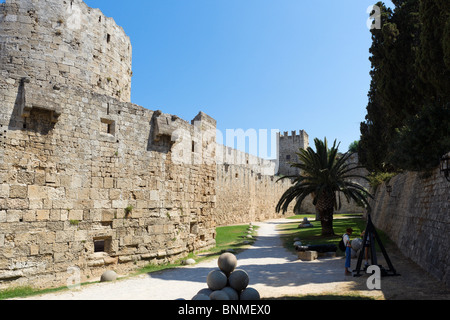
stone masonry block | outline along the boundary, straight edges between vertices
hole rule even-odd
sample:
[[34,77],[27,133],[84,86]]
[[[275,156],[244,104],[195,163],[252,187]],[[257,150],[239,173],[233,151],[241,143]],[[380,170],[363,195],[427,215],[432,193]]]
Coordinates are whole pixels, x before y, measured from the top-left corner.
[[113,200],[112,203],[112,208],[121,209],[125,209],[128,205],[128,201],[122,200]]
[[10,188],[9,198],[18,198],[23,199],[27,198],[28,189],[27,186],[17,185],[11,185]]
[[74,241],[75,237],[75,231],[69,230],[64,230],[62,231],[56,231],[56,243],[65,243],[69,242]]
[[48,198],[48,194],[47,187],[42,186],[30,185],[28,187],[28,198],[31,199],[44,199]]
[[29,185],[34,183],[34,178],[35,174],[32,172],[18,172],[17,175],[17,182],[21,184],[25,184]]
[[50,210],[37,210],[36,213],[36,218],[38,221],[42,221],[49,220],[50,214]]
[[83,210],[70,210],[70,211],[68,216],[69,220],[73,220],[82,221],[83,219]]
[[5,198],[9,197],[10,187],[10,185],[8,184],[1,184],[0,187],[0,198]]
[[315,251],[307,251],[303,252],[298,252],[298,258],[303,261],[313,261],[318,259],[318,253]]
[[102,221],[105,222],[110,222],[114,220],[116,214],[116,210],[114,209],[110,209],[108,210],[102,210]]
[[107,189],[111,189],[114,188],[114,178],[110,178],[106,177],[104,179],[104,185],[103,187]]
[[6,222],[7,218],[6,220],[7,212],[4,210],[0,210],[0,223],[2,223]]

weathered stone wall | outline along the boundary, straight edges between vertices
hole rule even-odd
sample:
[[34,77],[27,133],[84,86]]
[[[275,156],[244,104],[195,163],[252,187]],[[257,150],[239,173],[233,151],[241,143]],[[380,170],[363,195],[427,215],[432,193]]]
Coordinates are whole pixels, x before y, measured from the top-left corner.
[[[221,146],[216,144],[216,120],[201,112],[189,123],[175,116],[149,110],[129,102],[131,83],[131,45],[123,30],[98,10],[90,8],[80,0],[67,1],[51,0],[6,0],[0,8],[0,288],[21,285],[40,287],[64,285],[69,277],[68,268],[80,268],[82,281],[99,276],[106,268],[124,272],[151,263],[173,261],[194,251],[215,245],[215,226],[263,220],[282,216],[275,213],[275,206],[282,194],[290,185],[289,181],[276,182],[276,163]],[[301,139],[280,142],[283,163],[286,164],[286,153],[293,154],[308,143],[306,133],[301,132]]]
[[[119,272],[134,269],[145,264],[172,261],[195,250],[215,245],[215,227],[214,222],[216,165],[214,161],[216,121],[200,112],[191,124],[175,116],[152,111],[129,103],[131,76],[131,45],[123,30],[98,10],[89,8],[81,1],[56,1],[8,0],[0,6],[0,287],[19,285],[47,286],[65,284],[68,267],[80,267],[82,280],[101,274],[107,268],[113,268]],[[178,161],[181,141],[173,135],[178,131],[191,138],[189,146],[180,148],[193,162]]]
[[[217,161],[217,167],[216,208],[215,217],[217,225],[226,225],[244,223],[284,217],[281,213],[277,214],[275,208],[283,193],[292,186],[291,180],[287,179],[279,181],[280,176],[275,174],[278,168],[275,161],[262,159],[222,145],[217,145],[216,157]],[[287,133],[279,141],[280,145],[279,162],[283,162],[284,155],[289,153],[292,155],[298,152],[299,142],[305,148],[309,147],[306,133],[302,131],[300,136],[293,133],[290,137]],[[349,202],[341,195],[342,208],[335,213],[363,213],[364,208],[357,205],[353,200]],[[308,196],[303,202],[299,213],[316,214],[312,196]],[[354,178],[353,181],[360,184],[369,190],[369,185],[366,179]],[[353,167],[358,166],[358,158],[355,153],[349,160],[349,164]],[[359,167],[352,174],[367,176],[367,170]],[[293,208],[295,203],[292,203],[286,217],[294,214]],[[290,175],[295,173],[285,171],[287,165],[285,161],[283,172]]]
[[[277,182],[280,176],[275,176],[275,163],[269,160],[265,160],[231,148],[217,145],[217,183],[216,194],[217,206],[215,214],[216,225],[227,225],[261,221],[270,219],[284,217],[281,213],[277,214],[275,208],[282,195],[291,185],[290,180],[284,180]],[[288,216],[293,215],[293,209],[286,215]]]
[[129,102],[131,91],[131,47],[130,40],[121,27],[117,26],[112,18],[107,18],[97,9],[91,9],[81,0],[62,1],[58,0],[8,0],[0,5],[0,60],[2,76],[10,84],[18,84],[22,78],[27,77],[31,80],[33,91],[45,91],[49,92],[61,86],[77,86],[94,92],[112,96],[121,101]]
[[409,172],[397,175],[389,181],[388,185],[392,186],[392,193],[388,195],[385,183],[377,188],[373,205],[372,218],[376,227],[386,232],[404,254],[445,284],[450,287],[450,184],[440,172],[439,168],[432,172],[430,177],[422,178],[420,173]]
[[[215,244],[215,228],[212,216],[215,205],[215,187],[216,169],[215,165],[177,163],[172,160],[172,150],[176,144],[158,122],[162,122],[173,128],[184,128],[186,132],[194,131],[194,126],[180,119],[79,89],[62,87],[58,96],[63,111],[55,124],[47,110],[33,108],[26,119],[13,112],[17,105],[14,100],[1,101],[1,113],[12,118],[8,121],[1,120],[0,180],[0,286],[33,282],[34,286],[56,284],[64,279],[68,267],[75,266],[81,269],[84,277],[98,275],[110,264],[117,270],[128,270],[148,263],[170,261],[185,255],[195,249],[210,247]],[[196,123],[207,127],[216,126],[200,115]],[[95,242],[104,247],[95,253]],[[128,214],[124,211],[130,204],[134,209]],[[15,85],[10,85],[11,91],[17,91]]]

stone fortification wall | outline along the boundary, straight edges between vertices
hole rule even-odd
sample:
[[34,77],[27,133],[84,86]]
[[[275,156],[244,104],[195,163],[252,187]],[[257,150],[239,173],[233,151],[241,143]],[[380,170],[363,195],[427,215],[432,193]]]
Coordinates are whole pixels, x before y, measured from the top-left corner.
[[30,78],[32,90],[37,92],[44,90],[50,92],[64,86],[74,86],[114,97],[121,101],[129,102],[131,90],[131,47],[130,40],[121,27],[117,26],[112,18],[107,18],[97,9],[91,9],[81,0],[62,1],[58,0],[8,0],[0,5],[0,63],[2,67],[2,77],[10,84],[18,84],[22,78]]
[[[131,73],[131,45],[123,30],[98,10],[90,8],[80,0],[8,0],[0,6],[0,288],[22,285],[38,287],[65,285],[74,267],[79,268],[82,282],[97,277],[107,269],[125,272],[147,264],[173,261],[193,251],[214,246],[216,225],[243,223],[281,217],[275,213],[275,207],[282,194],[290,185],[290,181],[277,182],[277,164],[216,144],[216,120],[201,112],[189,123],[176,116],[146,109],[130,103]],[[308,144],[306,132],[280,139],[280,163],[286,164],[288,153],[292,154]]]
[[[280,178],[275,175],[276,166],[274,161],[261,159],[240,151],[227,147],[221,145],[217,145],[217,155],[219,160],[217,164],[217,190],[216,194],[217,206],[215,214],[216,225],[225,225],[245,223],[256,221],[262,221],[275,218],[284,217],[281,213],[277,214],[275,210],[276,205],[284,192],[291,186],[290,180],[276,181]],[[294,215],[292,209],[286,216]]]
[[[397,175],[386,184],[381,185],[377,189],[373,206],[372,218],[376,227],[386,232],[404,254],[445,284],[450,287],[450,184],[444,177],[437,168],[432,173],[430,177],[422,178],[420,173],[409,172]],[[393,187],[389,196],[386,185]]]
[[[283,217],[281,213],[277,214],[275,210],[277,204],[282,195],[293,183],[288,179],[279,181],[278,169],[276,161],[262,159],[222,145],[217,145],[216,157],[217,161],[216,214],[215,212],[216,225],[225,225],[245,223]],[[353,200],[349,203],[343,195],[341,198],[342,208],[335,213],[361,213],[365,210],[356,204]],[[297,135],[293,134],[289,136],[285,134],[286,141],[280,141],[280,150],[284,148],[284,152],[294,154],[294,149],[289,149],[294,140],[303,144],[306,140],[302,139]],[[299,213],[316,214],[312,199],[309,195],[303,202]],[[351,166],[358,166],[358,158],[355,153],[349,160]],[[363,179],[355,178],[354,181],[359,183],[369,190],[369,183]],[[352,173],[367,176],[367,171],[360,167]],[[286,215],[289,216],[293,215],[293,203]],[[283,157],[280,152],[279,159],[281,164]],[[301,136],[308,137],[304,131]]]
[[[176,163],[172,160],[173,143],[158,121],[176,128],[184,127],[186,131],[194,130],[192,125],[180,119],[82,90],[64,89],[58,94],[64,110],[56,123],[52,123],[50,113],[45,110],[33,109],[23,126],[15,127],[1,121],[0,178],[0,286],[33,282],[34,286],[57,284],[67,277],[66,269],[73,266],[81,268],[83,278],[97,276],[108,267],[120,271],[133,269],[151,262],[155,263],[172,261],[196,249],[209,247],[215,244],[215,228],[212,216],[215,205],[215,189],[216,167],[212,165]],[[10,114],[14,119],[14,101],[1,104],[3,114]],[[130,206],[134,207],[130,213],[124,210]],[[21,123],[20,119],[11,123]]]
[[[82,282],[99,276],[107,267],[122,272],[147,264],[172,261],[198,249],[215,245],[215,228],[214,221],[216,166],[214,160],[216,122],[202,112],[190,123],[171,115],[149,110],[127,102],[129,96],[131,51],[128,39],[121,29],[97,10],[89,9],[82,1],[18,1],[8,0],[0,5],[0,168],[0,288],[21,285],[31,285],[37,287],[66,284],[68,267],[80,268]],[[203,137],[195,147],[181,148],[195,162],[178,161],[181,140],[173,137],[177,130],[191,137]],[[70,19],[74,11],[80,13],[81,23]],[[98,76],[102,76],[102,83],[98,85]]]

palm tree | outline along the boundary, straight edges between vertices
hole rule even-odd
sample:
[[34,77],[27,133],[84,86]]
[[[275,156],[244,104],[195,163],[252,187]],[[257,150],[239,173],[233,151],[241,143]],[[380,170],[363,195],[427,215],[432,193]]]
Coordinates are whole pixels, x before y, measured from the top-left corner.
[[291,166],[301,169],[298,175],[282,177],[277,181],[288,178],[293,179],[293,186],[284,193],[279,201],[276,208],[277,212],[283,211],[284,215],[287,211],[291,201],[296,200],[294,212],[298,212],[302,202],[310,194],[313,199],[313,204],[316,208],[322,227],[322,236],[329,236],[334,235],[333,222],[334,209],[340,210],[341,206],[341,200],[340,193],[344,194],[348,202],[352,199],[358,203],[361,203],[370,208],[368,201],[368,197],[372,198],[372,196],[362,185],[349,179],[358,178],[367,179],[366,177],[351,173],[354,170],[362,166],[350,166],[348,160],[352,153],[347,153],[339,157],[338,152],[339,145],[337,146],[335,141],[332,148],[328,149],[326,137],[323,141],[315,139],[316,152],[310,146],[307,150],[301,149],[298,151],[299,163],[292,163]]

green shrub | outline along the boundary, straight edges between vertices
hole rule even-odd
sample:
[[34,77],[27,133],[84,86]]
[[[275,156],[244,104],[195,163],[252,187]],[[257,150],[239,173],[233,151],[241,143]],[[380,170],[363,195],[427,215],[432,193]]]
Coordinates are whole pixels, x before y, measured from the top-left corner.
[[377,188],[378,188],[378,186],[386,182],[390,181],[390,179],[397,175],[397,173],[391,172],[374,172],[376,173],[371,173],[368,177],[370,186],[372,187],[375,192]]

